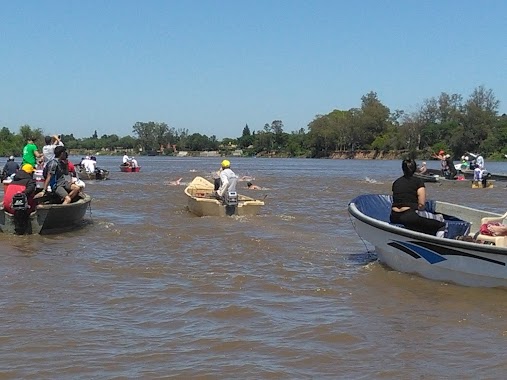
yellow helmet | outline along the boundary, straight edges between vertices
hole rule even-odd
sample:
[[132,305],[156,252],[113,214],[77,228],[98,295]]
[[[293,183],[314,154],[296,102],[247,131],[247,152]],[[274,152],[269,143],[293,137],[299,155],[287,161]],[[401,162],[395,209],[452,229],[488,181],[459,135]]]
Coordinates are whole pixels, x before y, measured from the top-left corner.
[[34,167],[30,164],[26,163],[22,165],[22,170],[29,174],[31,174],[35,171]]
[[222,168],[229,168],[230,166],[230,161],[226,160],[223,160],[221,164]]

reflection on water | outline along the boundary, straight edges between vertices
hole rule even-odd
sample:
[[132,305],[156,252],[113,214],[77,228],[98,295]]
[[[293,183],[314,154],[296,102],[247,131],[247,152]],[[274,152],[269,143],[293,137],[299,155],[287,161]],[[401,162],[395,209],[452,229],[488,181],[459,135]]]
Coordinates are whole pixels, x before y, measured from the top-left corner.
[[[93,198],[89,223],[76,232],[42,236],[2,236],[0,272],[2,292],[0,375],[4,378],[201,378],[442,378],[501,378],[507,366],[501,355],[507,334],[505,324],[507,291],[495,289],[472,289],[427,280],[390,270],[376,263],[372,247],[358,238],[346,209],[351,198],[363,193],[389,193],[392,181],[401,174],[399,161],[308,160],[304,159],[231,159],[236,174],[255,177],[255,183],[270,190],[251,191],[239,185],[242,193],[265,198],[266,205],[259,217],[199,218],[188,213],[182,186],[170,185],[170,181],[190,182],[197,174],[206,177],[217,169],[221,159],[208,158],[140,157],[141,173],[120,173],[119,158],[99,156],[99,166],[112,171],[108,181],[86,181],[86,190]],[[504,211],[504,186],[491,189],[456,189],[427,185],[430,198]]]

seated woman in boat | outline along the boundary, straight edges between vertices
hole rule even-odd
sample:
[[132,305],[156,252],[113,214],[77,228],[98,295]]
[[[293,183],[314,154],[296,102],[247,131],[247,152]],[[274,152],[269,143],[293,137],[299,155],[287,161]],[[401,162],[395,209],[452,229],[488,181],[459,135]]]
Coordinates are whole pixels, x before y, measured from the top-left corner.
[[407,159],[402,161],[403,176],[394,181],[392,186],[393,196],[393,200],[390,218],[391,223],[400,224],[411,230],[415,231],[443,237],[446,225],[445,222],[434,219],[431,213],[425,212],[426,217],[419,215],[418,211],[424,211],[426,199],[426,190],[423,180],[413,176],[417,166],[415,161],[411,159]]
[[420,174],[424,174],[428,171],[427,170],[426,162],[422,162],[422,164],[419,168],[418,171]]

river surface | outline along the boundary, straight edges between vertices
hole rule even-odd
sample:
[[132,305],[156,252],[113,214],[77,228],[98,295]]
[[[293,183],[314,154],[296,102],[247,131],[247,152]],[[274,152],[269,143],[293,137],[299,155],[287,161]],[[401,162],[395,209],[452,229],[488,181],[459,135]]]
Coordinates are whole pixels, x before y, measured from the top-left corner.
[[[507,290],[463,287],[397,272],[378,264],[372,246],[358,239],[347,211],[347,203],[357,195],[367,193],[390,193],[391,182],[401,174],[401,161],[230,158],[234,172],[256,178],[253,182],[270,190],[240,192],[265,199],[266,206],[258,217],[195,217],[187,211],[183,185],[172,185],[170,181],[190,182],[195,175],[207,176],[219,167],[220,158],[139,157],[141,173],[121,173],[118,166],[122,157],[99,157],[99,166],[111,171],[109,181],[87,181],[86,190],[93,198],[86,224],[79,230],[56,235],[16,236],[0,235],[0,379],[457,379],[504,379],[507,371]],[[456,188],[427,184],[429,197],[504,213],[507,208],[505,185],[497,182],[493,189]],[[488,163],[490,171],[507,172],[507,163]],[[438,161],[429,161],[429,167],[438,167]]]

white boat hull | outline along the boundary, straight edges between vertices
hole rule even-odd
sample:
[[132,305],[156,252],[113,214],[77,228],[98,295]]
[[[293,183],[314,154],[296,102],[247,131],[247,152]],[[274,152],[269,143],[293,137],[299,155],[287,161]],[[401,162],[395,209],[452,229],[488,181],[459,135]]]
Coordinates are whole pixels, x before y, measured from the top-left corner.
[[[358,234],[362,239],[371,243],[375,248],[379,261],[393,269],[401,272],[417,274],[428,279],[450,282],[466,286],[489,287],[507,287],[507,248],[452,239],[442,238],[414,231],[363,215],[353,202],[349,205],[349,211],[355,218],[353,223]],[[437,206],[444,210],[461,210],[461,218],[468,216],[468,219],[476,229],[480,227],[480,218],[487,216],[497,216],[499,215],[441,202],[437,202]]]
[[441,240],[440,244],[433,242],[423,242],[406,237],[380,230],[358,220],[356,226],[357,233],[371,243],[374,247],[380,262],[395,270],[406,273],[413,273],[429,279],[454,283],[467,286],[500,287],[507,287],[507,257],[506,253],[496,254],[476,251],[478,244],[456,241],[462,247],[450,247],[443,238],[436,238],[433,240]]

